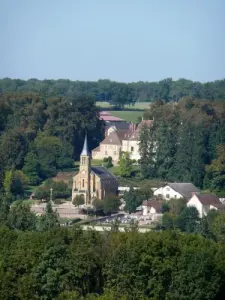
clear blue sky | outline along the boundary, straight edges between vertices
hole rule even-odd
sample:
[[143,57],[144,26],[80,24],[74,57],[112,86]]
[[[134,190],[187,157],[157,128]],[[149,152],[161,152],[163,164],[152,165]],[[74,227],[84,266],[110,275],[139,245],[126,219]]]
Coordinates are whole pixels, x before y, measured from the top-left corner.
[[125,82],[138,81],[157,81],[167,77],[172,77],[173,79],[184,78],[201,81],[210,81],[225,78],[225,0],[0,0],[0,77],[49,79],[66,78],[73,80],[89,80],[108,79]]

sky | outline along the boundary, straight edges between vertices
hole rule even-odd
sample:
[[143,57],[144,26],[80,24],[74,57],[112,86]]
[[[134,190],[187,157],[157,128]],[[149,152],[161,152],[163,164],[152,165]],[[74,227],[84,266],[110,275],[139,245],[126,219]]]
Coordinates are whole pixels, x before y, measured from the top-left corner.
[[225,78],[225,20],[224,16],[225,6],[225,0],[0,0],[0,78],[8,77],[26,79],[32,78],[45,79],[53,79],[64,78],[72,80],[82,80],[95,81],[99,79],[107,79],[124,82],[149,81],[158,81],[171,76],[174,80],[184,78],[204,82]]

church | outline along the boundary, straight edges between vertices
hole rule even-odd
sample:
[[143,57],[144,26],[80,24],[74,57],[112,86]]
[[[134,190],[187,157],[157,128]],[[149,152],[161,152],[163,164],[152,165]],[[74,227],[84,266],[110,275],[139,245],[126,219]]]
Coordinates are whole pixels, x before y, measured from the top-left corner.
[[82,195],[84,198],[84,203],[89,206],[92,202],[92,199],[97,198],[102,200],[109,195],[116,195],[118,190],[118,182],[115,176],[110,173],[107,169],[101,166],[97,166],[93,167],[91,165],[91,159],[90,154],[88,149],[87,136],[86,134],[82,152],[80,156],[80,162],[79,173],[73,177],[72,200],[78,195]]

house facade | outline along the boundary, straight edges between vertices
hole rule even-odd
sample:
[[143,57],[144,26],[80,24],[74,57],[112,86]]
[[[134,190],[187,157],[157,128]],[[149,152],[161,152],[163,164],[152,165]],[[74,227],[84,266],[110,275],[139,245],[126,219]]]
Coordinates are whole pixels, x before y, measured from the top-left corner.
[[122,140],[127,137],[126,136],[128,133],[128,131],[124,130],[126,131],[113,131],[108,135],[105,138],[100,144],[98,147],[92,150],[92,159],[103,159],[106,157],[107,157],[111,156],[114,163],[117,163],[119,160],[120,154],[122,150]]
[[213,209],[217,210],[223,206],[225,207],[220,201],[219,198],[213,195],[203,194],[196,194],[194,193],[191,198],[187,203],[187,207],[189,207],[194,206],[197,210],[199,214],[200,219],[201,218],[207,215],[210,210]]
[[169,200],[173,198],[181,199],[182,198],[187,199],[187,200],[191,198],[192,194],[193,193],[200,194],[200,190],[191,183],[168,183],[153,191],[154,196],[160,197],[161,198],[165,200]]
[[92,199],[97,198],[101,200],[108,196],[113,194],[116,195],[118,191],[118,182],[115,176],[111,174],[108,170],[103,167],[92,167],[91,165],[87,142],[87,137],[86,135],[83,149],[81,153],[80,160],[80,164],[79,173],[73,177],[72,197],[72,201],[76,196],[81,195],[84,197],[84,204],[89,205],[92,203]]
[[154,221],[159,221],[161,219],[162,215],[162,211],[163,201],[153,200],[149,200],[151,201],[143,201],[142,206],[142,215],[145,217],[149,217]]

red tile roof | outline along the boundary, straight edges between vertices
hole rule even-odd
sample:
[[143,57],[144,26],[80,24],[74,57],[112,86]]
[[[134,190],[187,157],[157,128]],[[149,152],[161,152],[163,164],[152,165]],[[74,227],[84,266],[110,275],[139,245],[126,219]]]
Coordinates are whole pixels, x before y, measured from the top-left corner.
[[124,120],[117,117],[109,115],[104,115],[102,116],[100,115],[99,119],[103,120],[107,122],[108,121],[116,122],[117,121],[122,121]]

